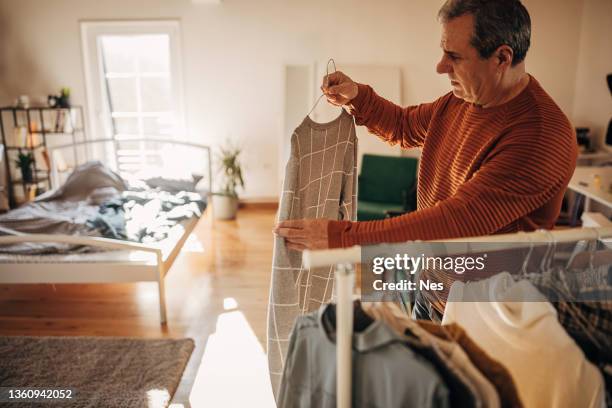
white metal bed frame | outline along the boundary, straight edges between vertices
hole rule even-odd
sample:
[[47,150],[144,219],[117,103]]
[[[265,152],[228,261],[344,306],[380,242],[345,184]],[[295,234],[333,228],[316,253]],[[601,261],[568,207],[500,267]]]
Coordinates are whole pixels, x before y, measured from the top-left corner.
[[[338,408],[348,408],[352,406],[351,395],[352,362],[351,357],[353,325],[353,292],[355,280],[353,264],[361,262],[362,248],[358,246],[348,248],[312,251],[306,250],[303,254],[303,263],[306,268],[336,266],[335,274],[337,299],[336,316],[336,360],[337,370],[336,395]],[[456,239],[441,240],[437,242],[444,242],[473,243],[477,242],[498,244],[498,249],[503,249],[507,243],[511,243],[513,248],[519,248],[522,244],[526,247],[531,246],[535,243],[558,243],[612,238],[612,226],[592,228],[577,228],[562,230],[545,231],[541,230],[528,233],[519,233]],[[454,255],[451,250],[447,255]]]
[[[88,254],[80,254],[79,261],[55,259],[49,262],[36,262],[18,261],[13,263],[0,261],[0,284],[37,283],[120,283],[150,281],[158,283],[160,323],[166,325],[167,319],[164,278],[199,219],[194,218],[183,223],[184,231],[171,248],[113,239],[96,237],[46,234],[21,234],[9,236],[0,236],[0,245],[20,243],[49,242],[82,245],[108,250],[130,251],[124,259],[97,260],[88,262],[86,258]],[[158,142],[190,147],[203,150],[207,156],[208,164],[208,193],[212,191],[211,147],[178,140],[155,139],[151,138],[143,139],[134,139],[129,141]],[[96,143],[112,143],[116,159],[118,141],[114,139],[93,139],[48,148],[51,157],[54,150],[90,145]],[[53,185],[57,186],[59,175],[55,164],[51,162],[51,174]]]

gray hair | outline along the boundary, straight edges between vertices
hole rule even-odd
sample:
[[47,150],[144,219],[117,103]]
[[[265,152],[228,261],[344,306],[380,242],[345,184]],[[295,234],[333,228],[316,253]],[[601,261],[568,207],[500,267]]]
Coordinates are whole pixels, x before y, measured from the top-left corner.
[[474,30],[471,42],[482,58],[489,58],[499,46],[506,45],[513,49],[513,66],[524,60],[530,45],[531,23],[529,13],[519,0],[447,0],[439,11],[438,16],[444,22],[466,14],[472,14],[474,18]]

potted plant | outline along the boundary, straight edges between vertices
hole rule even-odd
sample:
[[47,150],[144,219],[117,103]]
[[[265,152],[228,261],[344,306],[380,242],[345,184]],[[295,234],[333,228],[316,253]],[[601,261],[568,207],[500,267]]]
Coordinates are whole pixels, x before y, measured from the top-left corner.
[[17,157],[16,161],[15,161],[22,174],[22,178],[23,182],[29,183],[33,181],[32,164],[34,160],[31,152],[24,153],[20,150]]
[[70,96],[71,92],[70,93],[70,88],[66,87],[62,87],[59,98],[57,98],[57,103],[58,107],[63,108],[70,108],[71,106]]
[[238,207],[238,195],[236,190],[238,186],[244,188],[244,184],[241,166],[239,162],[239,156],[241,152],[240,148],[229,146],[224,148],[220,148],[220,153],[218,157],[220,165],[219,171],[222,175],[221,182],[221,190],[213,193],[212,198],[213,212],[215,219],[226,220],[230,220],[235,218]]

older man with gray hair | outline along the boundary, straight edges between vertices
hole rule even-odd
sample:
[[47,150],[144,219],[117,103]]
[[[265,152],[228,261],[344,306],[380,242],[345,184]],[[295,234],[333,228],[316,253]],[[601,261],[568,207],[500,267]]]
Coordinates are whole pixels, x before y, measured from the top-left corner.
[[297,250],[330,248],[412,240],[427,240],[475,236],[553,227],[559,214],[563,195],[575,167],[577,152],[576,138],[569,120],[536,79],[525,71],[525,58],[530,45],[531,22],[528,12],[519,0],[447,0],[439,11],[442,28],[441,46],[443,54],[436,68],[438,73],[448,75],[452,91],[432,102],[408,107],[400,107],[378,96],[370,86],[356,83],[340,71],[325,77],[321,88],[331,104],[347,107],[358,123],[387,143],[405,148],[422,148],[419,176],[417,211],[390,219],[362,222],[326,220],[297,220],[280,222],[275,229],[276,233],[286,238],[289,246]]
[[[400,107],[380,97],[369,86],[356,83],[340,71],[325,77],[321,88],[331,104],[346,107],[360,124],[385,142],[405,148],[422,148],[417,191],[417,211],[390,219],[362,222],[316,219],[282,221],[275,228],[275,232],[286,239],[289,247],[297,250],[333,248],[413,240],[435,240],[552,228],[559,214],[564,193],[575,168],[577,156],[576,138],[569,120],[536,79],[525,71],[525,58],[530,45],[531,22],[528,12],[519,0],[447,0],[438,12],[442,27],[441,46],[443,54],[436,68],[437,72],[448,76],[452,91],[429,103],[406,107]],[[425,303],[423,293],[418,295],[416,309],[419,317],[439,318],[444,309],[446,293],[437,293]],[[449,288],[454,278],[447,274],[433,277]]]

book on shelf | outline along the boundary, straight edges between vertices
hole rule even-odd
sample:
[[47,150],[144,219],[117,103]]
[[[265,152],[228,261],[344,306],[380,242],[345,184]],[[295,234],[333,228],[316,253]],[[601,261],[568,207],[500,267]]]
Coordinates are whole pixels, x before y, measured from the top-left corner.
[[41,153],[42,159],[43,157],[43,162],[46,167],[46,170],[50,170],[51,168],[49,154],[47,149],[46,147],[42,149]]
[[27,185],[26,186],[26,200],[28,201],[32,201],[36,196],[37,189],[37,185],[35,184],[29,184]]
[[17,147],[27,147],[28,134],[27,127],[23,126],[18,126],[13,129],[12,136],[11,140],[8,141],[8,146]]

